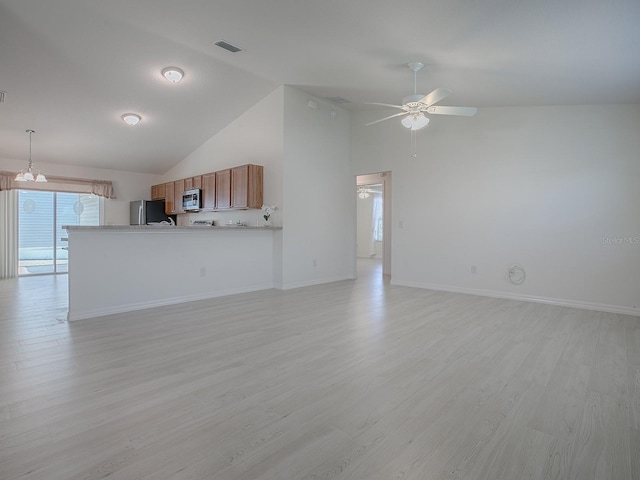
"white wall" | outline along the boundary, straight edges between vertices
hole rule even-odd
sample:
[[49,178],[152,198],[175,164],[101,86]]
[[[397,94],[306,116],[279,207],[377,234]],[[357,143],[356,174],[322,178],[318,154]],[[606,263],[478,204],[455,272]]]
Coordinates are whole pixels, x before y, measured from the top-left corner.
[[[280,206],[282,202],[283,109],[284,87],[280,86],[267,96],[198,148],[163,176],[165,182],[251,163],[264,166],[264,204]],[[205,212],[193,214],[183,214],[178,216],[178,224],[188,225],[191,220],[212,219],[225,224],[228,220],[245,221],[252,225],[258,221],[263,225],[262,212],[254,209],[245,211],[239,210],[228,212]],[[281,225],[281,216],[276,212],[271,219],[274,225]]]
[[[112,181],[117,198],[112,200],[104,200],[104,224],[129,224],[129,202],[142,199],[150,199],[150,186],[162,182],[162,177],[157,175],[137,173],[114,170],[83,167],[68,165],[44,163],[38,162],[36,166],[44,175],[61,176]],[[11,171],[19,171],[26,167],[26,160],[0,158],[0,170]]]
[[[283,223],[283,289],[355,277],[355,191],[350,173],[349,150],[349,112],[321,99],[311,97],[291,87],[285,87],[284,110],[283,203],[282,213]],[[308,100],[315,102],[317,109],[309,108]]]
[[[580,106],[484,108],[473,118],[432,116],[430,126],[417,134],[417,158],[413,158],[409,134],[395,119],[365,128],[364,123],[383,116],[386,111],[352,112],[352,175],[390,169],[393,173],[393,283],[439,289],[552,302],[598,309],[631,313],[640,311],[640,136],[640,105]],[[508,281],[507,269],[513,263],[521,264],[528,274],[525,283],[517,287]],[[476,265],[478,274],[470,274],[471,265]]]

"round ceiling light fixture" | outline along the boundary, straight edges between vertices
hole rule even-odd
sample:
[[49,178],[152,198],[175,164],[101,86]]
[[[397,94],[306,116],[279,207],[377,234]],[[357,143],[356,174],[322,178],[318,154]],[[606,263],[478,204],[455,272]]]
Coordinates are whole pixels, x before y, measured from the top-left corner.
[[126,113],[121,116],[124,122],[131,126],[134,126],[138,124],[141,120],[141,116],[137,114],[133,113]]
[[175,67],[167,67],[162,70],[162,74],[166,79],[172,83],[177,83],[181,81],[184,75],[184,71],[179,68]]

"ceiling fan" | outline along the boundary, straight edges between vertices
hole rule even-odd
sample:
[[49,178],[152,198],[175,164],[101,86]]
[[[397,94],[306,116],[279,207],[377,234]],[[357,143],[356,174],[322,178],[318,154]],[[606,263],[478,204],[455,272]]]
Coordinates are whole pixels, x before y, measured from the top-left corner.
[[[359,198],[363,199],[367,198],[372,194],[382,194],[381,185],[375,184],[377,185],[359,185],[357,188],[357,193]],[[379,187],[377,188],[371,188],[369,187]]]
[[396,105],[381,103],[367,102],[369,104],[401,109],[403,111],[366,124],[368,126],[396,117],[405,116],[401,121],[402,125],[414,131],[423,128],[429,123],[429,119],[425,114],[455,115],[458,116],[474,116],[478,108],[471,107],[435,106],[435,104],[453,93],[449,90],[444,88],[437,88],[427,95],[417,94],[417,73],[425,64],[418,62],[412,62],[407,65],[414,73],[414,94],[404,97],[402,101],[403,105]]

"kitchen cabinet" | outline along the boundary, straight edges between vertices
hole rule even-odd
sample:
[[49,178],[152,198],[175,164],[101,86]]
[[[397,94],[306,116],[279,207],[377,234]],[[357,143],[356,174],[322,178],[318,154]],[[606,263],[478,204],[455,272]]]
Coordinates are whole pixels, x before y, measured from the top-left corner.
[[173,214],[184,213],[182,206],[182,196],[184,189],[184,180],[177,180],[179,181],[169,182],[164,184],[165,190],[165,212],[168,214]]
[[180,214],[185,212],[182,206],[182,196],[184,191],[197,188],[202,190],[202,206],[201,211],[212,211],[230,209],[240,209],[261,208],[263,203],[263,166],[249,164],[241,166],[178,180],[160,185],[152,186],[152,199],[160,199],[161,194],[165,200],[167,214]]
[[263,166],[249,164],[242,166],[231,168],[231,208],[261,208],[263,204]]
[[175,214],[174,191],[174,182],[169,182],[164,184],[165,198],[165,213],[170,214]]
[[215,172],[215,209],[226,209],[231,208],[231,169],[224,170]]
[[201,175],[202,181],[202,211],[211,211],[215,209],[215,202],[216,198],[215,194],[216,190],[215,188],[216,184],[215,179],[216,177],[215,172]]
[[202,177],[203,176],[200,175],[196,176],[184,179],[184,188],[185,190],[196,189],[202,189]]
[[157,185],[153,185],[151,188],[151,199],[152,201],[157,200],[165,200],[165,184],[161,184]]

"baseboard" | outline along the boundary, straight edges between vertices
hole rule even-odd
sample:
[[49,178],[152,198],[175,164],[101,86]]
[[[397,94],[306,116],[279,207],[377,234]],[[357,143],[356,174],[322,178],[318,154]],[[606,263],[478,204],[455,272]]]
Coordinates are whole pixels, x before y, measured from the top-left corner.
[[635,316],[640,318],[640,310],[636,308],[588,302],[545,297],[541,297],[488,290],[465,288],[446,285],[434,284],[406,281],[399,281],[392,278],[391,285],[403,286],[456,293],[468,294],[482,296],[546,304],[597,311]]
[[117,314],[130,312],[171,305],[185,303],[231,295],[246,293],[274,288],[274,284],[265,284],[239,288],[234,288],[177,297],[166,298],[150,301],[117,306],[69,312],[66,318],[70,321],[74,321],[107,316]]
[[282,290],[288,290],[292,289],[312,286],[335,282],[340,281],[353,279],[354,278],[347,275],[344,276],[326,277],[325,278],[317,279],[301,282],[294,282],[283,284],[278,284],[273,287]]

